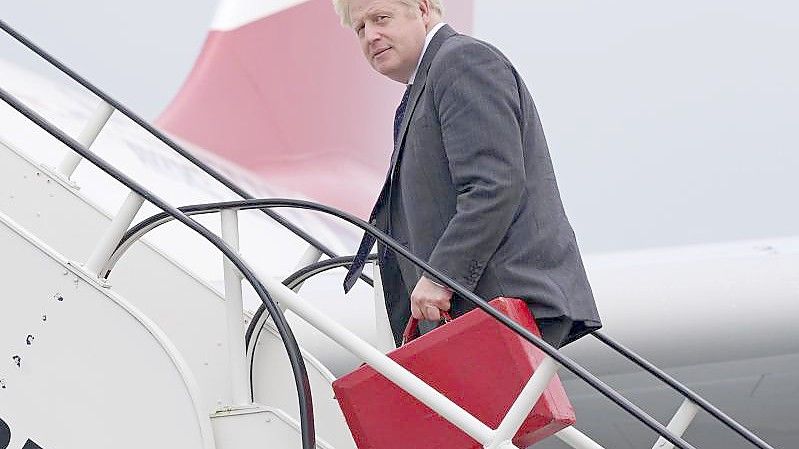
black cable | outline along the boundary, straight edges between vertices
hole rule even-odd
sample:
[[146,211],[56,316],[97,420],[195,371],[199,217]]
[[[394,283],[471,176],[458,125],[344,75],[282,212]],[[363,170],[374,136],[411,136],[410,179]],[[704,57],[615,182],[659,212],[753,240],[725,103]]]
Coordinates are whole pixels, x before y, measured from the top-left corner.
[[[293,290],[296,286],[301,284],[312,277],[330,270],[351,265],[356,256],[345,256],[331,259],[312,264],[305,267],[288,276],[283,282],[286,287]],[[250,344],[256,345],[265,326],[265,321],[269,316],[268,312],[260,327],[258,324],[266,310],[263,305],[259,305],[259,307],[253,315],[247,329],[245,337],[245,343],[249,353]],[[249,376],[251,388],[251,400],[255,402],[254,381],[254,368],[255,352],[256,348],[253,348],[252,355],[249,360]],[[377,257],[376,253],[368,256],[367,261],[375,260]],[[255,331],[257,327],[257,334]]]
[[282,312],[276,305],[253,271],[221,238],[161,199],[145,188],[90,151],[23,104],[0,87],[0,98],[27,118],[109,175],[163,211],[201,235],[219,249],[250,283],[272,316],[278,331],[283,339],[294,374],[298,395],[303,449],[315,449],[316,444],[313,417],[312,397],[306,368],[297,342]]
[[639,355],[608,336],[602,332],[596,331],[592,335],[603,343],[622,355],[657,378],[671,387],[688,399],[720,421],[729,428],[754,445],[762,449],[774,449],[774,448],[737,422],[690,389]]
[[[12,37],[120,112],[142,127],[179,154],[219,182],[245,199],[255,198],[226,177],[194,156],[133,112],[72,70],[0,19],[0,28]],[[703,405],[703,399],[677,382],[671,383],[665,373],[649,370],[645,366],[646,360],[639,359],[645,363],[639,363],[634,354],[631,358],[631,352],[623,350],[621,346],[610,342],[597,335],[598,339],[624,355],[680,392],[721,421],[726,425],[760,448],[767,449],[771,447],[747,430],[708,403]],[[326,246],[279,215],[268,209],[263,208],[264,213],[321,251],[329,257],[336,258],[336,254]],[[362,278],[372,285],[371,279],[362,274]],[[104,274],[109,276],[110,271]],[[263,312],[259,306],[259,311]]]
[[[350,266],[355,256],[343,256],[318,262],[317,262],[302,268],[288,276],[282,283],[288,288],[293,290],[296,286],[312,277],[335,268]],[[249,346],[257,322],[264,312],[263,306],[259,306],[254,314],[245,334],[246,345]],[[376,260],[376,254],[368,256],[367,260]]]
[[[127,244],[132,244],[131,239],[139,239],[145,234],[160,226],[169,222],[169,215],[164,213],[158,213],[144,219],[130,228],[123,236],[118,245],[114,255],[117,256],[116,251],[120,250]],[[221,212],[223,203],[210,203],[206,204],[178,207],[178,209],[188,216],[216,213]],[[354,257],[352,256],[338,256],[327,260],[341,260]],[[107,279],[113,269],[113,266],[107,268],[103,275]],[[368,285],[373,286],[373,280],[368,277],[361,277]],[[268,208],[257,208],[242,208],[241,210],[255,209],[268,210]],[[300,274],[301,271],[294,274]]]
[[[696,403],[701,407],[752,443],[762,449],[774,449],[749,431],[686,387],[670,377],[656,367],[602,334],[595,334],[596,337],[615,350],[623,354]],[[302,207],[300,202],[292,206],[290,200],[256,200],[187,206],[183,208],[194,213],[202,213],[218,212],[224,209],[234,209],[243,210],[267,207],[265,203],[273,201],[281,201],[281,206],[269,206],[272,207]],[[330,269],[340,266],[346,266],[352,260],[352,256],[323,261],[304,268],[293,274],[287,281],[291,282],[295,279],[305,276],[317,269],[326,266]],[[142,221],[141,225],[147,224],[147,226],[136,226],[140,231],[149,226],[159,226],[167,216],[163,214],[157,214]],[[248,327],[247,336],[248,348],[252,338],[254,330],[264,310],[260,306]],[[328,207],[330,212],[344,213]],[[323,210],[312,207],[306,207],[312,210]],[[346,220],[346,217],[339,217]],[[367,232],[372,231],[367,228]]]
[[[253,199],[254,197],[220,172],[205,163],[136,114],[71,69],[2,20],[0,18],[0,28],[9,35],[52,65],[147,131],[163,143],[226,187],[241,197],[247,199]],[[265,214],[319,250],[328,257],[338,257],[334,251],[274,211],[264,210]],[[371,283],[369,276],[362,275],[361,279]]]
[[[195,210],[205,209],[218,211],[224,209],[246,210],[265,208],[292,208],[310,210],[335,216],[360,228],[372,235],[388,249],[410,261],[436,280],[446,285],[456,293],[460,295],[554,359],[588,384],[662,437],[681,449],[695,449],[693,446],[674,434],[634,404],[613,390],[585,369],[531,332],[492,307],[488,302],[460,285],[413,254],[378,228],[350,214],[331,207],[307,201],[288,199],[263,199],[222,202],[204,205],[186,206]],[[165,218],[162,213],[158,217]]]
[[[59,61],[0,19],[0,28],[12,37],[80,84],[153,135],[172,149],[219,182],[243,198],[250,199],[254,197],[236,185],[232,181],[197,158],[131,111]],[[772,448],[750,432],[710,405],[706,407],[701,403],[705,400],[694,400],[690,394],[683,393],[697,404],[754,444],[763,449]],[[281,216],[265,208],[264,213],[329,257],[336,258],[335,252]],[[371,279],[363,274],[361,278],[372,284]],[[479,307],[483,308],[481,304],[467,297]],[[656,373],[649,371],[663,380],[669,382]],[[183,222],[179,215],[173,216]],[[3,100],[11,104],[4,95]],[[184,222],[188,226],[201,233],[190,225]],[[676,385],[669,384],[675,388],[679,389]],[[626,352],[618,351],[627,356]],[[689,389],[684,389],[688,392],[693,393]],[[631,359],[641,366],[637,361]]]

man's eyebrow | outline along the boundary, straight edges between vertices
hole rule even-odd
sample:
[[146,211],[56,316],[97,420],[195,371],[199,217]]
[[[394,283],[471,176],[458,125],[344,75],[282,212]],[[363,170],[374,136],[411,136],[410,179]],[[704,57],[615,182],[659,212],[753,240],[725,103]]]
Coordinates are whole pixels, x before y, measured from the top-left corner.
[[387,7],[383,5],[379,5],[377,6],[373,6],[367,9],[364,13],[364,17],[373,17],[377,15],[384,14],[390,14],[392,11]]

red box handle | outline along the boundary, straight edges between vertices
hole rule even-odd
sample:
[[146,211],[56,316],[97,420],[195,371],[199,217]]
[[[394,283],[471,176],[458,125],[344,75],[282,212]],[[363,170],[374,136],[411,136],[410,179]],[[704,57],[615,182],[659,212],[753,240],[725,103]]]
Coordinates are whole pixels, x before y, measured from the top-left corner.
[[[404,345],[415,339],[419,337],[419,332],[418,328],[419,320],[411,316],[407,325],[403,333],[403,338],[402,345]],[[453,319],[450,314],[446,311],[441,311],[442,320],[445,324],[451,322]]]

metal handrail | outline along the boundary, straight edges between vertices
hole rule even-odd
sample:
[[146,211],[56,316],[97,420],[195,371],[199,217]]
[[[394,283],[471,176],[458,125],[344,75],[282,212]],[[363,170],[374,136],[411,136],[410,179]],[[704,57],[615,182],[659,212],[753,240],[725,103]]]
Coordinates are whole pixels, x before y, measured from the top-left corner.
[[[293,273],[283,280],[283,285],[292,290],[309,279],[317,275],[333,269],[351,265],[355,257],[356,256],[343,256],[314,263],[300,269]],[[258,327],[256,333],[256,328],[266,310],[262,304],[258,308],[251,318],[245,334],[245,347],[250,348],[250,344],[258,341],[264,326]],[[253,376],[254,372],[254,357],[250,357],[249,362],[249,375],[251,391],[251,400],[255,402],[254,380]],[[373,254],[367,257],[368,261],[376,259],[377,255]]]
[[[169,216],[165,214],[155,214],[130,227],[126,232],[115,249],[104,268],[100,270],[104,278],[108,278],[114,266],[119,259],[133,244],[150,231],[163,224],[167,223],[171,220]],[[179,207],[178,209],[188,216],[222,212],[224,203],[208,203],[210,204],[195,205]],[[373,279],[367,278],[365,282],[373,287]],[[343,256],[338,256],[328,260],[337,260]],[[261,208],[245,208],[248,209],[263,209]]]
[[[315,276],[336,268],[346,267],[352,264],[355,257],[354,255],[346,256],[321,261],[311,264],[296,271],[287,277],[283,282],[288,288],[292,289]],[[377,260],[377,253],[368,254],[366,261],[371,262]]]
[[[303,283],[310,278],[335,268],[345,267],[351,265],[355,257],[356,256],[344,256],[325,260],[311,264],[298,270],[287,277],[283,282],[285,286],[292,290]],[[264,306],[260,305],[252,317],[245,334],[245,344],[249,346],[255,331],[255,326],[265,311]],[[377,254],[372,254],[367,257],[367,261],[373,261],[377,259]],[[255,335],[255,341],[257,341],[259,335]]]
[[597,339],[660,380],[665,383],[708,413],[745,439],[754,445],[762,449],[774,449],[774,448],[709,402],[650,362],[605,334],[599,331],[596,331],[591,334]]
[[[645,370],[692,402],[754,445],[762,449],[775,449],[759,437],[692,390],[641,356],[599,330],[591,334],[601,342]],[[332,269],[347,266],[352,263],[354,255],[321,261],[307,266],[290,275],[283,282],[289,289],[306,281],[312,277]],[[256,326],[265,309],[261,304],[253,317],[247,329],[247,345],[249,345]],[[377,254],[372,254],[369,259],[375,258]],[[259,333],[255,335],[256,342],[260,333],[260,328]]]
[[[692,391],[646,361],[603,334],[596,335],[596,337],[605,344],[624,355],[693,401],[699,406],[718,419],[752,443],[762,449],[774,449],[759,438]],[[108,277],[114,264],[128,247],[149,231],[173,219],[169,214],[162,213],[151,216],[134,226],[128,231],[109,261],[109,266],[104,270],[104,277]],[[180,207],[179,210],[187,215],[215,213],[227,208],[232,208],[231,203],[227,202]],[[324,261],[313,265],[323,268],[320,272],[340,266],[344,266],[351,262],[352,257],[340,257],[335,260]],[[253,327],[265,309],[262,305],[256,313],[251,322],[246,334],[248,345],[252,336]],[[256,204],[248,204],[236,208],[241,210],[250,209],[266,209]],[[299,272],[307,271],[307,267]]]
[[[687,387],[658,368],[653,364],[601,332],[597,331],[592,334],[601,342],[626,357],[693,402],[751,443],[761,449],[775,449],[760,438]],[[354,258],[350,256],[327,260],[310,265],[298,271],[285,280],[284,284],[292,288],[287,282],[303,282],[309,277],[330,269],[348,265]],[[169,221],[169,217],[163,214],[157,214],[143,220],[131,228],[120,244],[118,251],[122,251],[143,235],[156,227]],[[226,208],[226,203],[215,203],[213,204],[187,206],[180,209],[189,214],[217,213]],[[249,346],[256,325],[264,311],[264,306],[260,306],[254,315],[247,329],[246,340]],[[254,205],[236,208],[241,210],[258,208]],[[119,257],[116,252],[112,259]]]
[[[680,393],[694,402],[700,407],[753,444],[762,449],[774,449],[757,436],[684,385],[677,381],[649,362],[601,332],[594,332],[593,335],[602,342],[637,364]],[[350,256],[327,260],[310,265],[296,272],[283,282],[290,288],[294,287],[288,283],[294,284],[304,282],[309,277],[330,269],[348,265],[354,258]],[[163,214],[157,214],[143,220],[131,228],[120,244],[118,251],[123,251],[139,238],[151,230],[169,221],[169,217]],[[187,206],[180,209],[191,215],[198,214],[217,213],[225,208],[225,202],[212,204]],[[260,306],[254,315],[247,329],[246,340],[249,346],[256,325],[264,311],[264,306]],[[258,208],[255,206],[236,208],[241,210]],[[116,252],[112,259],[121,256]]]
[[252,286],[273,317],[276,327],[284,343],[294,375],[298,395],[303,449],[315,449],[316,445],[311,390],[306,368],[297,342],[283,314],[249,265],[241,259],[231,247],[215,234],[160,198],[150,191],[83,146],[0,87],[0,98],[28,119],[125,186],[163,211],[175,220],[179,221],[199,234],[220,250],[223,254],[242,274]]
[[[2,20],[0,18],[0,29],[45,60],[66,75],[123,114],[180,155],[220,183],[244,199],[252,199],[256,197],[237,185],[230,179],[192,154],[138,115],[127,108],[122,104],[71,69]],[[264,210],[265,214],[331,258],[338,257],[337,253],[315,238],[274,211]],[[361,279],[371,284],[371,278],[362,274]]]
[[[310,210],[327,214],[336,217],[362,229],[372,235],[389,249],[419,267],[436,280],[447,286],[457,294],[466,299],[520,336],[540,349],[585,382],[668,441],[681,449],[695,449],[690,444],[674,434],[638,407],[598,379],[584,368],[532,333],[495,309],[486,301],[437,270],[413,254],[378,228],[350,214],[331,207],[307,201],[288,199],[260,199],[223,202],[186,206],[182,209],[190,210],[192,214],[213,213],[225,210],[248,210],[264,208],[286,208]],[[135,238],[139,238],[148,231],[171,220],[165,213],[159,213],[147,218],[137,225],[138,230],[135,234]],[[130,239],[117,249],[131,247],[133,235]],[[139,226],[146,222],[147,226]]]
[[[0,28],[12,37],[133,121],[210,176],[243,198],[250,200],[255,198],[228,178],[194,156],[143,119],[69,68],[0,19]],[[772,447],[697,394],[652,364],[601,332],[595,332],[593,336],[676,390],[751,443],[762,449],[773,449]],[[352,260],[351,257],[340,258],[322,243],[283,217],[268,208],[259,208],[268,216],[331,258]],[[154,201],[155,195],[141,195],[163,209],[178,215],[171,215],[208,239],[224,253],[224,249],[216,244],[211,237],[217,237],[212,234],[208,236],[188,222],[199,224],[188,218],[185,208],[170,210],[161,206]],[[36,120],[12,104],[6,92],[0,89],[3,99],[36,123]],[[37,123],[44,129],[79,153],[82,152],[41,124]],[[262,299],[264,304],[259,307],[257,314],[259,318],[270,301]],[[328,269],[347,264],[338,264],[324,261]],[[81,155],[103,169],[97,162],[83,154]],[[362,278],[372,285],[371,278],[362,274]],[[253,331],[248,327],[247,338],[251,337]],[[106,278],[110,273],[110,269],[104,273]],[[257,321],[254,316],[251,326]],[[125,184],[123,180],[114,176],[119,181]],[[137,189],[127,186],[138,193]],[[66,139],[72,139],[63,134]],[[447,279],[439,278],[442,282]],[[74,145],[81,146],[73,141]]]

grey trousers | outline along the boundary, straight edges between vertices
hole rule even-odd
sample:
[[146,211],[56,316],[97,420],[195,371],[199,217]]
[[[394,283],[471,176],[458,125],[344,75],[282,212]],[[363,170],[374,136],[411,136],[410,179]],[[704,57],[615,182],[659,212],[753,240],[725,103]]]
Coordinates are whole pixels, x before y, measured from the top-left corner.
[[566,317],[560,317],[558,318],[551,318],[537,319],[536,322],[540,330],[542,339],[555,348],[560,348],[566,344],[566,340],[572,327],[572,320]]

